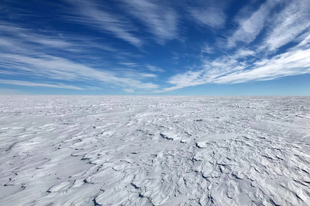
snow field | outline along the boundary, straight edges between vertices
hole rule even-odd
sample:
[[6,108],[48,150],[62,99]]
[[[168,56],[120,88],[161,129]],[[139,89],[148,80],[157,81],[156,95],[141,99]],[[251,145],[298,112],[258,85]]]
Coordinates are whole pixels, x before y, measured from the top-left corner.
[[194,205],[230,205],[310,205],[310,97],[163,97],[95,96],[0,96],[0,205],[113,205],[154,205],[159,206]]

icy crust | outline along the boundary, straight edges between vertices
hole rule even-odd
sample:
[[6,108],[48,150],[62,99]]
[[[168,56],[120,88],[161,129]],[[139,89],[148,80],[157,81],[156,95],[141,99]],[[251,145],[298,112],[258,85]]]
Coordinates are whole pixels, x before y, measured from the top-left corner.
[[306,97],[270,97],[266,98],[254,97],[113,97],[11,96],[1,96],[0,104],[0,205],[93,205],[97,206],[124,205],[166,206],[187,205],[217,205],[221,206],[246,205],[263,205],[267,206],[282,205],[310,205],[310,98]]

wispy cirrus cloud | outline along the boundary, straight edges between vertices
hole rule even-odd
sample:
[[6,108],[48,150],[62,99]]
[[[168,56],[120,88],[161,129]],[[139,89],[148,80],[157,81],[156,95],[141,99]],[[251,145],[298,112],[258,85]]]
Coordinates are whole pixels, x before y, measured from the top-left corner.
[[[206,84],[231,84],[252,81],[263,81],[282,77],[309,73],[310,27],[310,0],[270,0],[262,1],[252,0],[245,2],[224,0],[212,1],[214,0],[196,1],[182,0],[174,3],[161,0],[119,0],[115,1],[83,0],[65,0],[39,3],[44,9],[55,8],[51,20],[48,13],[34,11],[28,4],[18,0],[12,5],[9,0],[5,2],[29,13],[33,11],[44,20],[32,21],[31,15],[26,15],[23,20],[26,24],[0,14],[0,78],[8,84],[24,86],[35,86],[55,88],[82,89],[109,87],[117,88],[128,93],[146,91],[170,91],[181,88]],[[164,80],[169,86],[163,89],[161,85]],[[37,0],[29,0],[33,4]],[[25,76],[27,81],[21,81]]]
[[74,45],[66,41],[61,40],[54,38],[50,38],[42,37],[42,35],[31,35],[31,36],[23,34],[24,35],[20,35],[22,38],[26,39],[30,42],[36,43],[45,46],[56,48],[72,48]]
[[123,87],[129,86],[133,88],[144,89],[154,89],[159,87],[155,84],[151,83],[144,83],[139,80],[127,77],[120,77],[115,73],[111,71],[100,70],[78,63],[59,57],[41,54],[41,55],[34,57],[25,56],[19,55],[7,54],[5,55],[0,55],[0,59],[2,63],[2,67],[7,68],[11,68],[14,64],[14,68],[32,75],[38,77],[43,77],[56,80],[75,81],[84,81],[84,83],[89,82],[95,80],[100,83],[107,84],[107,83]]
[[0,21],[0,27],[1,31],[0,38],[0,45],[2,46],[1,50],[6,49],[12,52],[19,52],[29,48],[30,46],[32,51],[37,48],[44,48],[42,49],[50,48],[66,50],[67,49],[74,49],[76,46],[67,39],[56,36],[48,36],[41,34],[35,33],[27,28],[22,28],[15,25],[10,24],[6,24]]
[[223,84],[229,84],[242,83],[250,81],[262,81],[275,79],[287,76],[291,76],[303,74],[310,74],[310,42],[308,42],[309,45],[305,45],[302,47],[299,45],[284,53],[275,56],[269,59],[261,59],[257,60],[253,59],[249,61],[237,61],[234,56],[221,58],[210,62],[205,62],[202,70],[190,71],[176,75],[170,78],[167,82],[173,85],[158,92],[165,92],[186,87],[201,85],[210,83]]
[[133,45],[138,47],[142,46],[143,42],[140,38],[136,37],[133,33],[136,29],[134,25],[130,23],[127,19],[119,15],[111,13],[107,11],[99,4],[93,1],[79,0],[72,1],[74,0],[65,0],[73,5],[75,9],[73,13],[69,15],[65,15],[67,20],[79,23],[89,27],[90,26],[100,30],[104,32],[112,34],[116,37],[121,39]]
[[130,93],[134,93],[136,91],[132,89],[123,89],[125,92]]
[[175,86],[173,86],[168,88],[166,88],[160,91],[157,91],[157,93],[173,91],[173,90],[180,89],[186,87],[201,85],[206,83],[206,81],[205,80],[200,78],[203,73],[203,70],[199,70],[201,71],[189,71],[182,74],[178,74],[172,77],[167,82]]
[[306,34],[301,37],[304,37],[300,39],[303,40],[296,46],[299,47],[305,47],[309,48],[310,46],[310,31],[306,33],[304,33]]
[[[299,0],[295,2],[275,0],[277,1],[267,1],[259,6],[257,10],[253,10],[252,13],[241,10],[242,13],[235,20],[239,25],[232,35],[227,37],[227,42],[226,47],[222,46],[223,54],[214,59],[206,58],[201,59],[202,63],[199,67],[195,67],[188,71],[171,76],[167,81],[171,86],[157,92],[165,92],[186,87],[207,84],[229,84],[242,83],[252,81],[260,81],[271,80],[283,77],[305,74],[310,74],[310,34],[309,29],[310,25],[309,21],[310,17],[310,0]],[[274,53],[281,47],[293,41],[295,42],[295,46],[288,46],[286,50],[280,50],[282,52]],[[242,42],[243,44],[237,47],[237,42]],[[259,41],[255,41],[259,35],[260,37]],[[274,21],[271,21],[271,16]]]
[[200,25],[204,26],[206,25],[212,28],[219,29],[217,28],[221,28],[225,25],[226,19],[226,17],[225,10],[229,3],[229,2],[225,0],[214,1],[206,0],[208,1],[200,2],[201,1],[195,2],[193,6],[188,6],[188,8],[187,9],[193,20]]
[[246,70],[238,71],[214,80],[215,83],[240,83],[250,81],[259,81],[270,80],[278,78],[287,76],[291,76],[303,74],[310,73],[310,58],[309,60],[310,50],[308,49],[306,50],[302,50],[292,51],[276,56],[271,59],[267,60],[263,60],[256,62],[256,67]]
[[203,25],[207,25],[213,28],[218,28],[223,26],[225,22],[225,17],[226,17],[222,9],[218,8],[208,8],[206,9],[191,9],[190,12],[193,17],[197,20],[198,20],[198,23]]
[[0,89],[0,95],[22,95],[27,94],[27,93],[17,90],[9,89]]
[[129,1],[123,1],[125,5],[125,11],[129,13],[138,19],[148,28],[149,32],[156,36],[155,40],[159,43],[163,44],[166,40],[170,40],[178,38],[178,17],[176,12],[171,8],[163,1],[145,0],[133,0]]
[[162,69],[151,65],[146,65],[147,70],[151,71],[152,72],[166,72]]
[[[112,85],[124,88],[138,89],[145,90],[151,90],[160,87],[152,82],[145,82],[145,79],[153,78],[157,76],[149,72],[138,71],[133,68],[129,69],[127,64],[121,69],[115,69],[116,65],[100,57],[100,62],[96,64],[96,55],[88,57],[84,54],[85,50],[84,48],[91,49],[95,44],[88,41],[76,41],[76,39],[58,38],[51,36],[35,33],[29,29],[14,27],[11,25],[2,26],[3,30],[0,36],[1,53],[0,56],[0,75],[13,76],[26,76],[35,79],[38,83],[29,84],[24,82],[11,81],[7,83],[23,86],[35,86],[74,89],[80,88],[57,82],[59,81],[69,82],[73,84],[77,82],[83,83],[85,87],[95,85],[99,85],[103,86]],[[121,56],[122,52],[117,49],[109,49],[103,48],[103,49]],[[84,61],[75,61],[69,57],[80,55]],[[41,83],[40,79],[48,80],[51,83]],[[60,57],[57,53],[63,52],[66,55]],[[76,51],[83,51],[81,55]],[[50,81],[57,81],[54,84]],[[80,62],[91,62],[89,63],[82,63]]]
[[232,47],[236,46],[236,42],[241,42],[250,43],[255,40],[258,35],[263,29],[271,13],[271,10],[276,6],[279,1],[280,0],[275,0],[273,1],[267,1],[263,4],[262,4],[258,10],[251,14],[248,18],[244,18],[238,19],[238,28],[233,34],[233,35],[228,38],[227,42],[227,46],[231,48]]
[[38,87],[48,87],[53,88],[70,89],[79,90],[83,90],[83,88],[75,86],[63,84],[58,84],[44,83],[32,82],[26,81],[12,80],[8,80],[0,79],[0,84],[18,85],[21,86]]
[[[269,0],[262,4],[259,9],[251,14],[248,18],[242,17],[237,17],[237,22],[239,25],[238,29],[228,39],[227,43],[229,48],[236,46],[236,42],[243,42],[247,44],[251,43],[256,39],[259,34],[263,32],[264,40],[259,47],[259,51],[267,49],[270,51],[274,51],[292,41],[293,40],[310,26],[309,20],[310,16],[310,0],[282,1],[277,0],[273,1]],[[276,7],[281,7],[277,8],[278,12],[275,12]],[[283,7],[282,9],[279,8]]]
[[275,20],[271,24],[271,29],[265,40],[264,44],[261,48],[268,48],[269,51],[273,51],[285,45],[295,39],[297,36],[310,27],[310,0],[296,0],[294,1],[290,1],[286,2],[286,6],[280,13],[275,15]]
[[239,51],[238,49],[234,55],[234,58],[238,59],[239,58],[243,58],[249,56],[254,56],[255,54],[255,52],[251,50],[245,49],[239,49]]
[[84,57],[89,53],[96,51],[105,52],[105,56],[108,56],[109,58],[114,57],[118,59],[127,60],[128,57],[137,57],[137,55],[131,53],[114,47],[109,43],[102,43],[103,38],[99,37],[89,37],[81,35],[55,35],[47,34],[43,32],[34,31],[29,28],[23,28],[12,24],[8,24],[0,21],[0,31],[1,29],[0,38],[0,52],[2,49],[2,53],[9,52],[13,53],[20,52],[27,52],[27,50],[34,51],[38,51],[45,52],[50,51],[65,52],[67,55],[74,54],[74,56],[80,54]]

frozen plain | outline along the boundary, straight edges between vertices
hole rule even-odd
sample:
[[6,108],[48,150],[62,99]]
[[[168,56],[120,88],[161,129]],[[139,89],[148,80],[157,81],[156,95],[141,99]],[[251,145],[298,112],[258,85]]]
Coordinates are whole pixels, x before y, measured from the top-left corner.
[[194,205],[230,205],[310,205],[310,97],[153,97],[107,96],[0,96],[0,205],[85,205],[89,206],[126,205],[154,205],[159,206]]

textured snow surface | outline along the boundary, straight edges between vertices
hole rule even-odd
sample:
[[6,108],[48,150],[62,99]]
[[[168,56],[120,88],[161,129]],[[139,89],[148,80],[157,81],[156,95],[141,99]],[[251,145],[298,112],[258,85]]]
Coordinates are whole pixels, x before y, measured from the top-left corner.
[[221,206],[244,205],[310,205],[310,97],[131,97],[51,96],[0,96],[0,206],[17,205],[139,205],[173,206],[180,205],[217,205]]

